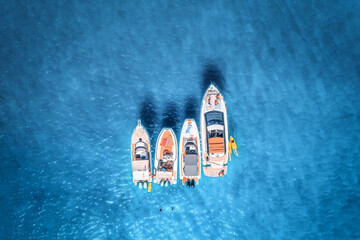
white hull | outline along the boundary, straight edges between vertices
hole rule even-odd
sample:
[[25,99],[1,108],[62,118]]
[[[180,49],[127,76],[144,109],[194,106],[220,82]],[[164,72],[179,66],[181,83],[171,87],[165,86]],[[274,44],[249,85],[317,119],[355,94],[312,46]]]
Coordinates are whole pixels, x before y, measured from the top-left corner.
[[139,183],[140,189],[143,184],[145,189],[147,186],[147,182],[152,182],[152,167],[151,146],[149,136],[145,128],[141,124],[140,119],[137,125],[133,132],[131,142],[132,174],[133,178],[133,182],[135,186]]
[[[200,118],[201,130],[202,154],[204,167],[203,168],[205,176],[215,177],[224,176],[227,172],[227,164],[229,157],[229,142],[227,109],[223,97],[216,87],[212,83],[205,93],[202,101]],[[212,140],[220,141],[222,137],[216,137],[209,141],[209,133],[218,131],[221,132],[223,138],[222,142],[213,143]],[[211,124],[207,123],[206,114],[210,120],[212,115],[217,116],[213,119],[221,119],[221,121],[213,121]],[[213,147],[216,145],[221,147]]]
[[154,182],[160,184],[161,186],[170,184],[171,185],[176,184],[177,180],[178,157],[178,153],[177,151],[178,147],[177,140],[175,134],[172,129],[164,128],[160,133],[156,143],[155,160],[154,164],[155,174],[155,178]]
[[[181,133],[179,148],[179,170],[180,178],[184,186],[187,181],[194,180],[198,185],[198,182],[201,177],[201,156],[200,143],[199,132],[196,123],[194,119],[186,119],[183,125]],[[188,147],[188,151],[186,150],[185,145],[189,146]],[[190,151],[195,152],[197,153],[189,153]],[[189,150],[190,148],[194,148],[193,150]]]

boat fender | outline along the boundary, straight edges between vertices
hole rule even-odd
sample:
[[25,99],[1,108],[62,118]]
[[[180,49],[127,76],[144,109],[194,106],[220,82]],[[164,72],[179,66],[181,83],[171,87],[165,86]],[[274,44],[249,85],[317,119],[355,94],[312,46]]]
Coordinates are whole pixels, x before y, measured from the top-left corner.
[[165,187],[167,187],[169,182],[170,181],[165,181]]
[[192,180],[191,181],[191,187],[194,188],[195,187],[195,183],[194,179]]
[[143,187],[144,185],[144,189],[147,189],[147,182],[144,182]]
[[190,188],[190,180],[187,180],[186,183],[186,187],[189,188]]
[[142,184],[143,183],[139,182],[139,189],[142,189]]
[[164,185],[164,181],[162,180],[160,180],[160,185],[163,186]]
[[151,187],[152,183],[150,182],[149,181],[148,192],[151,192]]

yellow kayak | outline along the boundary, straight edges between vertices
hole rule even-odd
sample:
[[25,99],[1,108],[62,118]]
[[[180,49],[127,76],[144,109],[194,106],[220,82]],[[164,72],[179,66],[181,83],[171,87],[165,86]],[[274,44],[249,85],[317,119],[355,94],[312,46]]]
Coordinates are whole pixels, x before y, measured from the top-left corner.
[[[236,156],[238,156],[238,152],[236,143],[233,137],[231,135],[230,138],[230,143],[229,145],[231,146],[230,150],[231,148],[233,152]],[[231,151],[230,152],[231,154]]]

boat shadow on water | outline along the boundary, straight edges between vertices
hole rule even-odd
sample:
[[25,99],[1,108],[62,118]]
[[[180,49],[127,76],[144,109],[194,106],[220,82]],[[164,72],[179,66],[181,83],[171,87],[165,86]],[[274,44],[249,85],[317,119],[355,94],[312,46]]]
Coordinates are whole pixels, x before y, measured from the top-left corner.
[[179,119],[180,121],[178,110],[178,106],[176,103],[172,102],[168,102],[165,106],[163,111],[162,118],[162,127],[165,128],[172,128],[177,136],[178,133],[179,127]]
[[140,107],[139,118],[144,126],[148,132],[151,138],[153,138],[154,135],[153,135],[156,131],[157,130],[156,127],[157,116],[156,107],[151,97],[150,96],[146,96],[144,100],[141,103]]
[[211,83],[215,84],[215,85],[219,90],[221,92],[225,90],[224,88],[225,86],[225,79],[220,69],[216,64],[212,63],[209,63],[205,64],[202,74],[201,91],[202,91],[201,96],[203,96],[203,95]]
[[193,95],[188,95],[184,101],[184,118],[186,119],[191,118],[197,120],[195,121],[199,121],[198,109],[200,108],[199,104],[200,100]]

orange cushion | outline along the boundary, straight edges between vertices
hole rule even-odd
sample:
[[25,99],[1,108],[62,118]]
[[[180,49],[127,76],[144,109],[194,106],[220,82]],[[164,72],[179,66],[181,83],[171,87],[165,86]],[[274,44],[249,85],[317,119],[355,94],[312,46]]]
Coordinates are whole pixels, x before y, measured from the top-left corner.
[[224,138],[218,137],[214,137],[209,139],[209,153],[223,153],[225,152],[224,143]]

